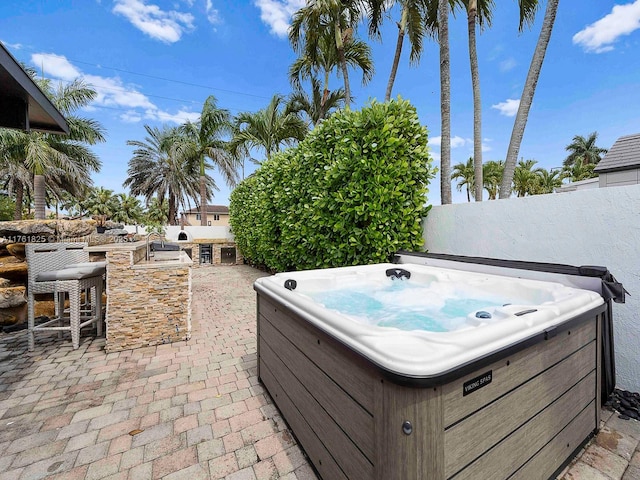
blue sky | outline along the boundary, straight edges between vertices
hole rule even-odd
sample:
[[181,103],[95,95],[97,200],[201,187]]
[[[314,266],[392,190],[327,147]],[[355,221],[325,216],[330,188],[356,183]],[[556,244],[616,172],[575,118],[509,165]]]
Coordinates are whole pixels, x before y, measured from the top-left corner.
[[[274,93],[290,94],[287,70],[296,57],[285,37],[290,16],[305,0],[4,0],[0,4],[0,39],[17,59],[32,66],[47,77],[67,82],[80,75],[100,93],[90,108],[82,114],[100,121],[107,132],[107,142],[94,148],[104,166],[93,178],[95,185],[121,192],[132,150],[125,141],[144,139],[144,125],[175,125],[188,119],[196,120],[204,100],[212,93],[232,114],[264,108]],[[583,2],[564,0],[560,6],[519,155],[548,169],[561,165],[572,137],[598,131],[598,145],[608,149],[619,136],[640,132],[640,0]],[[499,1],[491,27],[477,37],[482,92],[484,160],[501,160],[505,157],[517,107],[546,6],[544,1],[533,26],[518,34],[517,1]],[[440,111],[438,50],[436,43],[427,39],[419,66],[408,66],[409,44],[405,45],[393,94],[409,99],[416,107],[422,122],[428,128],[435,166],[439,164]],[[459,13],[450,20],[452,93],[452,164],[466,161],[472,154],[472,105],[465,14]],[[358,71],[350,72],[356,109],[372,98],[383,99],[396,41],[398,10],[392,10],[383,28],[382,41],[370,40],[376,72],[372,81],[362,87]],[[216,171],[214,175],[219,188],[212,203],[228,204],[229,189]],[[429,203],[440,204],[439,177],[431,183]],[[454,187],[454,202],[467,201],[464,192],[458,193]],[[256,168],[247,161],[245,175]],[[332,87],[339,87],[340,79],[332,78]]]

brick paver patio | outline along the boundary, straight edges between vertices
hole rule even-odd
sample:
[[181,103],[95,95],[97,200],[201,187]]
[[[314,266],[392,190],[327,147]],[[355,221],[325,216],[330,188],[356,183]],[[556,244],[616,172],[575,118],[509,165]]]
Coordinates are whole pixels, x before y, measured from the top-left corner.
[[[0,336],[0,479],[120,479],[139,480],[163,478],[174,480],[224,479],[229,480],[292,479],[316,479],[315,475],[256,376],[255,293],[252,288],[253,280],[265,274],[246,266],[194,268],[193,275],[193,328],[191,341],[108,354],[104,353],[104,339],[83,336],[79,350],[72,350],[70,341],[40,335],[36,337],[36,351],[28,353],[25,331]],[[640,480],[640,422],[624,421],[608,412],[606,427],[576,463],[566,472],[565,479]]]

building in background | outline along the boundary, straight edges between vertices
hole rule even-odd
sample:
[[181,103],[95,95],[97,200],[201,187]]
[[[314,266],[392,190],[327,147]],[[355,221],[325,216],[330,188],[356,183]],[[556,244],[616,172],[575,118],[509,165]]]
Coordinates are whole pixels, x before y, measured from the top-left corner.
[[640,133],[629,135],[618,138],[611,148],[595,168],[595,172],[599,174],[599,188],[607,187],[640,184]]
[[[208,226],[229,226],[229,210],[228,206],[218,205],[207,205],[206,208]],[[200,208],[196,207],[183,212],[185,225],[200,226],[201,222],[200,212]]]

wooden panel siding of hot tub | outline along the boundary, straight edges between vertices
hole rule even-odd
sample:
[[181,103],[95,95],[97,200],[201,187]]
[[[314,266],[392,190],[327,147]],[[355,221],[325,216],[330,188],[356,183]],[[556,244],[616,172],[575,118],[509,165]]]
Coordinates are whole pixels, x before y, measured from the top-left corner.
[[[530,432],[541,428],[535,417],[563,396],[574,390],[574,385],[581,385],[579,392],[583,394],[581,398],[576,395],[568,410],[562,410],[556,424],[563,427],[595,397],[595,346],[589,345],[558,364],[448,429],[445,433],[445,472],[447,479],[485,453],[520,428]],[[592,431],[595,427],[595,410],[590,420]],[[557,434],[550,432],[543,445]],[[524,462],[530,457],[532,453],[525,453]],[[531,442],[527,441],[527,451],[531,446]],[[545,432],[535,432],[541,436]]]
[[375,377],[362,359],[304,321],[274,304],[264,297],[259,297],[258,307],[259,347],[259,376],[318,471],[325,479],[342,478],[374,478],[373,463],[375,455],[375,442],[373,417]]
[[[535,454],[562,432],[571,421],[576,418],[581,427],[588,427],[588,432],[592,432],[595,428],[595,402],[593,398],[596,373],[592,373],[568,392],[522,427],[514,432],[461,471],[449,478],[457,480],[498,479],[507,479],[514,473]],[[560,465],[549,465],[532,478],[548,478]],[[564,449],[568,456],[586,437],[582,437],[573,441],[569,448]],[[586,408],[587,412],[584,416],[579,416]],[[590,398],[590,402],[584,403]]]
[[[560,333],[554,337],[486,366],[444,386],[443,390],[444,402],[446,406],[444,413],[444,422],[446,428],[510,391],[554,365],[596,339],[596,321],[588,321],[576,327]],[[462,395],[464,383],[487,371],[492,371],[492,382],[484,387],[466,396]]]
[[[356,402],[339,386],[334,382],[317,366],[298,350],[287,344],[288,340],[275,329],[265,320],[261,333],[261,357],[267,365],[271,366],[272,371],[282,371],[289,370],[292,374],[284,381],[297,380],[295,388],[299,384],[307,389],[300,392],[300,396],[304,397],[306,402],[314,400],[323,411],[319,415],[325,420],[333,420],[362,452],[367,459],[373,459],[374,454],[373,423],[373,417]],[[311,398],[307,395],[310,390],[315,394]],[[349,450],[352,444],[346,444],[344,449]]]
[[371,370],[370,364],[361,357],[326,335],[322,335],[327,341],[317,344],[317,334],[322,333],[318,329],[288,310],[276,305],[273,301],[263,295],[259,296],[258,309],[259,313],[287,337],[300,350],[315,363],[323,366],[324,371],[328,373],[332,380],[349,392],[352,397],[369,412],[373,412],[374,404],[374,398],[372,394],[372,385],[375,381],[376,377]]
[[508,480],[530,480],[534,478],[550,478],[558,469],[557,467],[564,464],[567,459],[571,458],[572,453],[588,438],[593,431],[593,408],[596,408],[595,401],[591,403],[558,434],[553,440],[546,445]]
[[[549,478],[598,425],[596,403],[599,381],[598,329],[600,308],[582,317],[579,324],[445,385],[423,388],[398,385],[376,366],[272,298],[258,294],[258,336],[259,376],[323,480],[388,480],[501,479],[536,472],[531,478]],[[464,383],[489,371],[493,372],[491,382],[467,395],[462,396]],[[414,428],[410,435],[404,434],[402,426],[408,419]]]

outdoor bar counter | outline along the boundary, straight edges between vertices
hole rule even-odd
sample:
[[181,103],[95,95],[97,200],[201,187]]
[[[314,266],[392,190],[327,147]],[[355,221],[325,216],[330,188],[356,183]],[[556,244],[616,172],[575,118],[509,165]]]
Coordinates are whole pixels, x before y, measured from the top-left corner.
[[106,351],[111,352],[187,340],[191,336],[192,261],[185,251],[176,252],[177,259],[147,258],[147,241],[140,241],[129,243],[118,243],[86,247],[90,253],[104,253],[106,258]]

